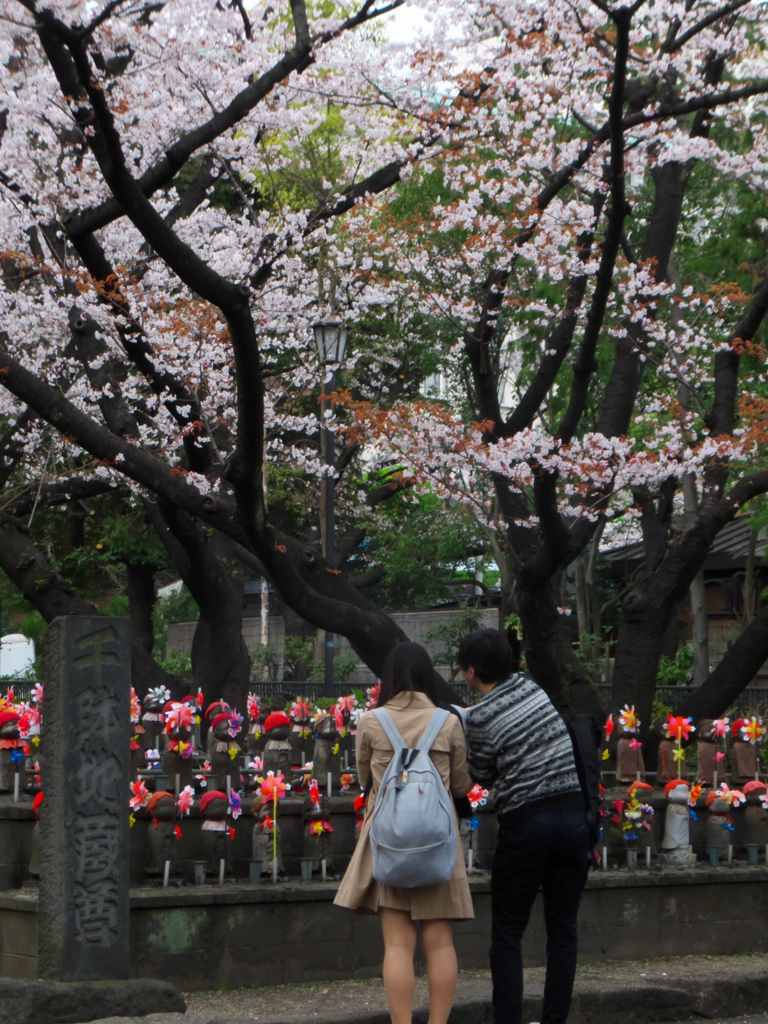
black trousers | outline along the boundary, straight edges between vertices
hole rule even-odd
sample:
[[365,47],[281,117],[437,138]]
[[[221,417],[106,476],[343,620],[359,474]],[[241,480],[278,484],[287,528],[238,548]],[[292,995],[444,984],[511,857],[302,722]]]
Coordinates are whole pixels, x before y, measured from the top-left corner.
[[537,892],[542,891],[547,937],[546,976],[541,1024],[561,1024],[567,1020],[573,988],[577,957],[577,914],[588,871],[589,841],[582,794],[575,793],[536,802],[499,818],[499,837],[492,870],[492,929],[491,962],[495,1024],[521,1024],[523,993],[522,939]]

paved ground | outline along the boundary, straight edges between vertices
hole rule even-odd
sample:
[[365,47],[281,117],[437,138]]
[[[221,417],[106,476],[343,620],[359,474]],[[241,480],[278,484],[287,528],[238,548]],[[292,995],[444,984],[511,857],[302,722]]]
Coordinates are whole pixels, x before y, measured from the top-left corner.
[[[723,957],[702,956],[669,958],[639,962],[604,962],[581,965],[577,978],[572,1024],[646,1024],[660,1020],[707,1020],[721,1024],[768,1024],[768,956],[759,955]],[[302,984],[224,991],[204,991],[187,994],[188,1014],[157,1014],[142,1019],[148,1024],[359,1024],[387,1024],[385,995],[380,978],[327,983]],[[468,971],[461,974],[456,1006],[451,1020],[459,1024],[490,1024],[490,981],[487,971]],[[526,971],[526,1022],[538,1021],[544,970],[535,967]],[[416,1006],[427,1005],[425,979],[419,979]],[[104,1024],[141,1024],[141,1018],[114,1018]],[[425,1018],[416,1013],[414,1024]]]

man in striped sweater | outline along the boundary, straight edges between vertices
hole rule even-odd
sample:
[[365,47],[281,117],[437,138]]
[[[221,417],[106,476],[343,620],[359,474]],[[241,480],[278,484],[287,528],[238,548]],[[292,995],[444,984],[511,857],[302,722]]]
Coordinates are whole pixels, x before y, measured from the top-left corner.
[[537,891],[542,891],[547,935],[547,965],[542,1024],[560,1024],[567,1020],[576,968],[578,907],[587,876],[590,847],[584,802],[571,741],[566,725],[544,691],[527,675],[518,671],[518,659],[503,633],[488,628],[472,632],[461,642],[457,659],[469,685],[483,696],[469,711],[466,721],[470,771],[475,781],[491,789],[499,823],[498,843],[492,869],[492,929],[491,962],[495,1024],[520,1024],[522,1018],[523,978],[521,943]]

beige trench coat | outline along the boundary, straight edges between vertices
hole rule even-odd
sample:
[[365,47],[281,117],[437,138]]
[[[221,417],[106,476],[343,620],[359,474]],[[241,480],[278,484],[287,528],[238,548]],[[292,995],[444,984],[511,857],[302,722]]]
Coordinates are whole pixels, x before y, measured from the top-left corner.
[[[466,873],[462,848],[457,827],[457,855],[453,875],[448,882],[415,889],[403,889],[381,885],[372,878],[372,855],[369,836],[370,816],[382,778],[393,755],[393,747],[373,714],[365,713],[359,720],[356,739],[357,762],[360,785],[364,787],[372,776],[372,788],[368,799],[366,815],[352,858],[340,885],[334,903],[340,907],[376,913],[381,906],[407,911],[413,920],[474,918],[474,913]],[[463,727],[457,717],[451,713],[437,736],[430,755],[445,785],[454,796],[465,796],[472,784],[468,771]],[[406,745],[415,745],[427,726],[435,707],[424,693],[400,693],[386,705]]]

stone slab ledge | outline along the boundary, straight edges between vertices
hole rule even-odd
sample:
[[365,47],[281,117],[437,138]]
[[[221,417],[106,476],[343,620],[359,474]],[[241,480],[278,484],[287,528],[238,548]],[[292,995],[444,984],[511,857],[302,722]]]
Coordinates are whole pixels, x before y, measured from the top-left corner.
[[137,1017],[158,1013],[185,1013],[186,1003],[180,992],[170,982],[148,979],[58,982],[42,980],[23,980],[0,978],[0,1024],[71,1024],[112,1017]]

